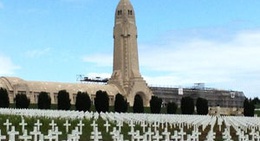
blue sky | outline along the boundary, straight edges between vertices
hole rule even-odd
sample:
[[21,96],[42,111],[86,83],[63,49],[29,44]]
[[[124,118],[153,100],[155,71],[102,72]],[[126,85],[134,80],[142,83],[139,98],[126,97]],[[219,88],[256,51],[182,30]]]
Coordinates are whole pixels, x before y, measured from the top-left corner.
[[[254,0],[181,0],[166,0],[162,1],[154,0],[131,0],[135,9],[138,31],[138,41],[140,70],[149,85],[184,87],[191,87],[195,83],[204,83],[208,87],[220,89],[243,91],[247,97],[255,97],[259,95],[260,75],[260,0]],[[25,1],[17,0],[0,0],[0,76],[14,76],[29,80],[71,82],[76,82],[76,75],[109,77],[112,72],[113,40],[114,12],[119,0],[29,0]]]

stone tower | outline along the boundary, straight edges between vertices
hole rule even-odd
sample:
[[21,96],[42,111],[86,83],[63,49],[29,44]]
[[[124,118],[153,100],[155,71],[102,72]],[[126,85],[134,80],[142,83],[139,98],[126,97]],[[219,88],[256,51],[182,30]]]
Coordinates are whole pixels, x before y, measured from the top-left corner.
[[114,39],[114,44],[113,73],[108,83],[116,85],[118,88],[127,99],[131,106],[133,104],[135,95],[140,95],[142,98],[145,106],[149,106],[149,102],[151,98],[152,93],[144,79],[142,77],[139,70],[138,52],[137,43],[137,29],[135,19],[135,13],[132,5],[129,0],[120,0],[115,12],[115,21],[113,37]]

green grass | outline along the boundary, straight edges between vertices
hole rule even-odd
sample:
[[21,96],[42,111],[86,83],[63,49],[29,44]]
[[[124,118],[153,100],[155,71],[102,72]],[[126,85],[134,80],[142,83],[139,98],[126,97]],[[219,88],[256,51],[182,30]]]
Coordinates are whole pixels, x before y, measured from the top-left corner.
[[[69,133],[66,133],[66,129],[63,125],[66,121],[66,119],[59,118],[55,118],[51,119],[42,117],[24,117],[26,123],[29,123],[26,127],[27,131],[31,132],[32,130],[33,132],[34,123],[36,123],[38,119],[39,119],[42,124],[41,128],[41,132],[45,135],[49,134],[48,133],[48,130],[52,129],[49,125],[53,119],[57,126],[58,124],[59,130],[63,133],[59,136],[59,140],[66,140],[67,138],[67,134],[71,133],[71,132],[76,126],[79,122],[79,120],[69,120],[70,124],[71,122],[71,126],[69,129]],[[19,124],[21,121],[22,117],[20,116],[0,115],[0,128],[2,132],[2,135],[6,135],[6,127],[2,124],[5,123],[6,119],[9,119],[13,126],[15,126],[16,131],[19,131],[20,135],[22,134],[21,127]],[[91,132],[94,129],[91,125],[94,119],[86,119],[82,120],[85,125],[83,128],[83,131],[80,140],[85,141],[86,141],[90,140]],[[111,141],[112,139],[110,134],[106,132],[105,121],[100,118],[98,118],[96,123],[98,124],[98,129],[101,133],[102,135],[103,141]],[[130,140],[130,136],[128,134],[129,130],[130,132],[130,128],[125,122],[120,132],[124,135],[124,140]],[[199,139],[201,140],[205,140],[208,130],[209,132],[210,126],[209,126],[203,131],[202,132],[202,127],[199,127],[199,131],[203,133],[202,134]],[[214,129],[216,133],[217,137],[216,141],[222,141],[221,134],[222,136],[222,132],[217,131],[219,126],[215,125]],[[184,130],[187,134],[191,134],[193,130],[193,128],[187,128],[185,125]],[[141,135],[142,134],[143,134],[141,125],[136,125],[134,130],[139,130]],[[173,128],[168,127],[168,130],[172,133],[176,130],[180,131],[181,130],[177,127]],[[111,124],[110,131],[112,131],[113,127],[117,127],[115,123],[109,123]],[[162,133],[164,129],[163,128],[159,128],[159,132]],[[224,125],[222,125],[222,130],[224,129]],[[18,136],[17,139],[15,140],[18,140]]]

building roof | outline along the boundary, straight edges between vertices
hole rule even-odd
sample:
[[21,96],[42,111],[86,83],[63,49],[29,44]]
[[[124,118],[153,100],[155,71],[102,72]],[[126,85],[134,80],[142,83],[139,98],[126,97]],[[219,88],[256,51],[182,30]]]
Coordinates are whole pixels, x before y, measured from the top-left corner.
[[78,91],[87,92],[90,94],[94,94],[99,90],[105,91],[110,95],[115,95],[120,92],[119,91],[115,85],[109,84],[103,85],[105,84],[98,84],[78,83],[67,83],[57,82],[37,81],[26,81],[20,78],[16,77],[0,77],[0,86],[3,85],[1,86],[5,88],[9,91],[14,91],[14,89],[18,89],[25,90],[31,92],[41,92],[43,91],[51,93],[58,93],[58,91],[62,90],[66,90],[70,93],[77,93]]

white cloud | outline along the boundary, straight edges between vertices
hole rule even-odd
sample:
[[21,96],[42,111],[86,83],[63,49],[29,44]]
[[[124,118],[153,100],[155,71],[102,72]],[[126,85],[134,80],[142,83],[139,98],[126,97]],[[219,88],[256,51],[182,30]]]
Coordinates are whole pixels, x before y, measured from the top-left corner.
[[[251,97],[258,96],[260,80],[260,30],[231,32],[219,32],[212,37],[206,36],[211,33],[209,29],[206,35],[198,30],[196,32],[196,36],[186,35],[184,34],[180,37],[176,37],[176,35],[159,40],[151,45],[147,44],[139,44],[139,59],[141,72],[149,85],[174,86],[191,86],[195,83],[206,83],[206,86],[221,89],[244,91],[245,95]],[[92,63],[100,67],[112,67],[112,54],[97,54],[93,55],[87,56],[82,59],[86,62]],[[212,32],[216,32],[214,29]]]
[[14,64],[13,63],[11,59],[10,58],[0,54],[0,63],[1,61],[0,66],[0,73],[1,77],[3,75],[11,75],[15,73],[15,69],[16,70],[20,68]]
[[30,58],[35,58],[43,56],[49,53],[51,49],[49,48],[45,48],[43,49],[39,49],[31,50],[26,52],[25,55]]
[[[140,59],[141,69],[157,72],[161,72],[159,76],[153,76],[146,77],[149,84],[170,85],[183,85],[201,82],[207,83],[211,86],[227,89],[243,90],[246,94],[257,96],[257,93],[260,89],[250,87],[247,85],[253,85],[255,86],[259,84],[251,84],[254,83],[259,82],[260,76],[260,29],[255,31],[241,31],[231,35],[232,38],[220,40],[217,38],[213,38],[193,37],[189,36],[185,41],[181,40],[173,39],[163,43],[163,45],[155,45],[151,46],[147,45],[139,45],[140,53]],[[250,94],[246,93],[250,91]]]
[[87,55],[83,57],[83,61],[85,62],[92,63],[100,67],[112,67],[112,66],[113,55],[111,54],[94,54],[92,55]]

